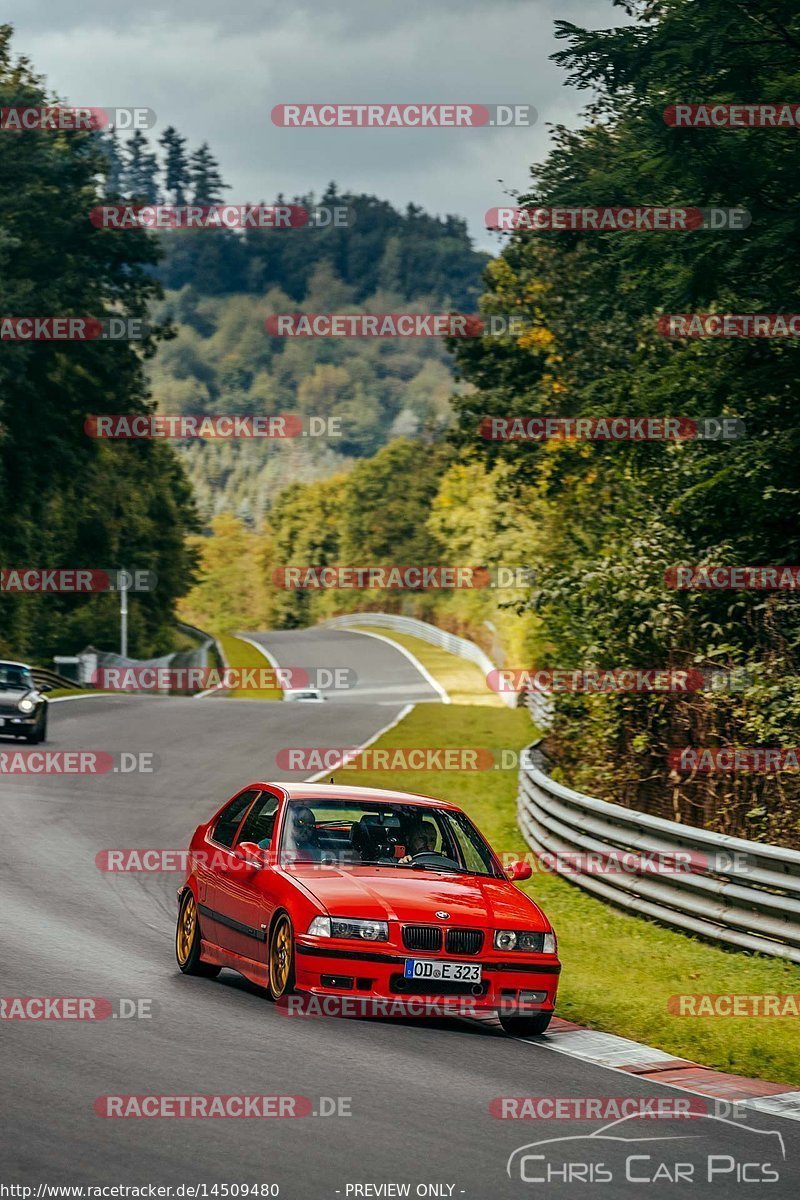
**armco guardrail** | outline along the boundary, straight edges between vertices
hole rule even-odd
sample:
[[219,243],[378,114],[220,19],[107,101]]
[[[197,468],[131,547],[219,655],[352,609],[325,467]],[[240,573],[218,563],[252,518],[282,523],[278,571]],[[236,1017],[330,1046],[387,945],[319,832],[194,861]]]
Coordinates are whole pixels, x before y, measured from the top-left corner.
[[[391,614],[367,612],[345,615],[330,619],[324,623],[328,626],[343,628],[364,625],[372,625],[386,628],[418,638],[476,664],[486,675],[497,668],[487,654],[478,646],[469,640],[449,633],[431,624],[417,619]],[[510,707],[516,707],[519,701],[517,694],[499,692],[500,698]]]
[[[571,867],[564,877],[597,896],[634,912],[716,941],[800,963],[800,852],[719,834],[648,815],[578,793],[558,783],[545,772],[536,742],[524,755],[519,777],[518,822],[526,841],[536,853],[558,856]],[[608,870],[620,854],[625,855],[624,869]]]
[[74,680],[68,678],[46,668],[32,667],[31,672],[36,686],[40,691],[47,692],[53,690],[65,688],[75,689],[81,686]]

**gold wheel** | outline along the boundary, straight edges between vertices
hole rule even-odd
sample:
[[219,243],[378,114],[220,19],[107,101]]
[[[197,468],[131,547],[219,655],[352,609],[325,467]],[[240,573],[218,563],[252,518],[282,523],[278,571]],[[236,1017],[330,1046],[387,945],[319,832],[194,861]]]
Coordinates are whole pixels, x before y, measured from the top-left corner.
[[189,892],[183,906],[178,924],[176,946],[178,961],[181,966],[185,966],[189,960],[197,927],[197,914],[196,905],[193,894]]
[[291,982],[293,974],[293,942],[291,925],[287,916],[282,916],[275,927],[271,940],[269,959],[269,985],[272,996],[276,999],[280,998],[287,990],[291,990]]

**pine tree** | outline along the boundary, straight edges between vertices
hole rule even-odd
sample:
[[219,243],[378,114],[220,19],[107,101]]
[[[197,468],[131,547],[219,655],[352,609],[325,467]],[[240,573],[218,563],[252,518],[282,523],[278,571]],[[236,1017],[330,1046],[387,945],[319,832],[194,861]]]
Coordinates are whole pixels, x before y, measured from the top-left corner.
[[116,131],[112,130],[109,134],[98,133],[98,139],[107,160],[107,168],[104,173],[105,177],[105,193],[107,197],[120,196],[124,189],[124,173],[125,167],[121,150]]
[[192,153],[189,163],[189,176],[192,188],[192,203],[208,205],[220,203],[222,199],[221,192],[229,186],[223,182],[219,169],[219,164],[211,152],[208,143],[204,142],[199,148]]
[[155,154],[150,151],[147,139],[139,129],[125,143],[127,160],[124,169],[124,182],[126,195],[150,203],[158,203],[159,193],[157,176],[158,162]]
[[165,149],[164,180],[165,191],[172,194],[172,199],[176,205],[182,205],[186,203],[190,182],[189,165],[185,149],[187,139],[179,134],[173,126],[168,126],[159,140],[159,144]]

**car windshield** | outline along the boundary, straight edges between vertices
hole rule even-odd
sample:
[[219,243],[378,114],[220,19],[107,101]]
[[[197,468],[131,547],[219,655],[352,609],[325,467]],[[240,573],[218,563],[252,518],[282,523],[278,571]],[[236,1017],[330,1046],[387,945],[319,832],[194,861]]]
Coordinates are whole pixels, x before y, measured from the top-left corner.
[[34,682],[29,670],[24,667],[14,664],[0,663],[0,690],[20,690],[27,691],[34,689]]
[[494,865],[489,847],[467,817],[461,812],[406,803],[367,802],[354,799],[333,800],[309,798],[289,801],[284,821],[281,843],[281,864],[310,863],[340,867],[375,864],[422,875],[427,871],[502,877]]

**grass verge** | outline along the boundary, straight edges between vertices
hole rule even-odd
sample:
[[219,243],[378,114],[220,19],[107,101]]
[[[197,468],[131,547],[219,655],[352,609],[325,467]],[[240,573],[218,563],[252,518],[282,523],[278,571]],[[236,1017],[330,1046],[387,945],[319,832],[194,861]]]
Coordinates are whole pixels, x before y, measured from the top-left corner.
[[[609,907],[557,876],[538,871],[521,887],[546,910],[558,934],[563,970],[556,1012],[585,1026],[636,1039],[716,1069],[783,1083],[800,1084],[800,1021],[796,1018],[700,1018],[672,1016],[667,1009],[669,996],[680,994],[800,994],[800,966],[776,959],[721,948]],[[407,772],[392,774],[354,770],[337,773],[337,783],[346,779],[363,786],[396,787],[413,792],[432,793],[463,806],[499,853],[524,853],[528,849],[515,824],[516,769],[453,773]],[[527,711],[465,706],[435,706],[428,704],[416,708],[403,722],[378,741],[377,746],[398,747],[432,746],[453,747],[520,748],[535,738]]]
[[[222,635],[217,639],[221,646],[227,666],[234,669],[247,668],[263,669],[270,666],[268,659],[251,644],[231,635]],[[233,689],[228,693],[232,698],[255,699],[274,701],[282,700],[282,692],[280,688],[257,689]]]
[[488,687],[484,674],[478,666],[447,651],[434,646],[423,640],[409,635],[365,625],[356,630],[367,633],[377,633],[410,651],[448,693],[453,704],[464,705],[482,705],[501,708],[505,707],[501,698]]

